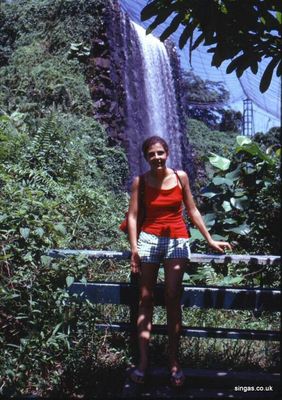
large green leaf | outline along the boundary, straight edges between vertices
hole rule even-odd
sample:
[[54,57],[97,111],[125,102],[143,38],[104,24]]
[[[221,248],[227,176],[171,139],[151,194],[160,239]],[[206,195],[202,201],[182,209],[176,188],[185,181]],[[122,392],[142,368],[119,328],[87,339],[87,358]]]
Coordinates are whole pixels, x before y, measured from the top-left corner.
[[22,237],[26,240],[27,240],[30,234],[30,229],[28,228],[20,228],[20,233]]
[[217,234],[213,234],[212,237],[214,240],[224,241],[228,240],[228,237],[226,236],[221,235]]
[[216,214],[212,213],[208,213],[208,214],[203,215],[203,217],[205,224],[208,228],[214,225],[215,223],[216,218]]
[[211,192],[205,192],[207,193],[202,193],[201,196],[209,198],[212,198],[217,195],[217,193]]
[[216,176],[212,181],[216,186],[225,184],[229,186],[232,186],[234,182],[234,179],[230,179],[222,177],[220,177]]
[[42,255],[41,258],[41,262],[44,267],[49,267],[51,263],[52,259],[51,257],[44,255]]
[[182,280],[182,282],[190,282],[191,280],[190,275],[186,272],[184,272]]
[[75,279],[73,276],[67,276],[66,281],[67,287],[71,286]]
[[0,115],[0,121],[9,121],[10,119],[8,115],[2,114],[4,115]]
[[268,89],[271,82],[272,77],[274,69],[278,64],[280,60],[280,57],[275,57],[274,59],[273,57],[267,66],[262,76],[260,84],[260,91],[263,93]]
[[239,164],[236,169],[232,171],[225,174],[225,178],[229,179],[236,180],[240,177],[241,171],[241,167]]
[[224,202],[223,200],[222,206],[226,212],[228,212],[232,210],[232,206],[231,206],[230,202],[225,200]]
[[231,203],[234,208],[235,206],[235,208],[243,211],[244,210],[248,207],[248,197],[246,196],[242,196],[244,197],[236,198],[232,197],[230,200],[230,204]]
[[246,136],[240,136],[240,135],[236,137],[236,141],[239,146],[243,146],[243,145],[252,143],[252,140]]
[[142,10],[141,13],[141,21],[143,21],[151,18],[155,15],[157,14],[158,10],[158,0],[157,0],[149,2]]
[[54,229],[58,232],[64,235],[66,235],[67,232],[65,227],[62,223],[58,223],[54,225]]
[[251,229],[249,225],[245,224],[242,224],[236,227],[228,228],[224,228],[225,231],[231,232],[244,236],[248,235],[251,231]]
[[43,237],[43,236],[45,232],[43,228],[39,227],[35,229],[35,235],[36,233],[39,237]]
[[239,275],[235,277],[229,276],[224,277],[218,284],[220,286],[227,286],[229,285],[241,283],[244,279],[244,276]]
[[237,137],[237,143],[241,142],[242,144],[236,147],[235,151],[237,152],[235,153],[242,152],[246,152],[252,155],[252,156],[256,156],[260,158],[260,159],[269,163],[269,164],[273,164],[275,161],[264,152],[261,149],[257,143],[251,141],[250,139],[246,138],[249,141],[245,140],[241,140],[242,136],[238,136],[240,137]]
[[231,218],[228,218],[224,219],[223,223],[226,224],[232,224],[233,225],[237,223],[237,221],[235,219]]
[[180,14],[181,15],[176,15],[169,26],[165,29],[163,33],[161,34],[160,39],[162,41],[166,40],[172,33],[176,31],[180,24],[182,20],[182,15]]
[[219,169],[225,171],[226,169],[227,171],[229,167],[231,162],[230,160],[224,157],[223,157],[211,152],[212,156],[209,157],[209,160],[212,165]]
[[246,194],[247,194],[246,190],[241,188],[236,188],[234,192],[234,196],[237,197],[241,197],[245,195]]
[[191,244],[194,240],[198,240],[202,241],[205,240],[205,239],[198,229],[192,228],[190,228],[191,238],[189,240]]

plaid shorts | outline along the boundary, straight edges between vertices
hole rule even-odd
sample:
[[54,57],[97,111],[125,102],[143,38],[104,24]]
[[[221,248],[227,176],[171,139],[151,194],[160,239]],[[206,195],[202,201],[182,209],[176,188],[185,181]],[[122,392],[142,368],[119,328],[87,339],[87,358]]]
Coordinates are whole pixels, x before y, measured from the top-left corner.
[[176,238],[162,237],[151,234],[141,231],[138,241],[138,253],[142,263],[159,263],[165,259],[181,258],[190,259],[190,254],[189,239],[185,238]]

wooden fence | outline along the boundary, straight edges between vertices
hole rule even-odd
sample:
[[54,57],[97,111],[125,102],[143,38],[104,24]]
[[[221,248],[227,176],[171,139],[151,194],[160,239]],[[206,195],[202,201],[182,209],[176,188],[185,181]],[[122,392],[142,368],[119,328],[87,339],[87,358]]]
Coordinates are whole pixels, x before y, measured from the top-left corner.
[[[280,376],[279,372],[268,372],[217,370],[195,369],[187,368],[183,369],[186,378],[184,387],[176,391],[168,384],[169,379],[165,368],[150,367],[147,372],[146,386],[135,385],[127,376],[122,389],[121,398],[153,398],[169,398],[202,399],[206,400],[227,398],[238,399],[279,398]],[[276,312],[281,311],[281,290],[261,287],[192,286],[184,284],[181,300],[183,307],[189,307],[203,309],[232,310],[250,310],[259,314],[263,311]],[[136,324],[138,308],[138,278],[131,274],[130,282],[75,282],[67,289],[81,301],[87,300],[96,304],[121,304],[130,307],[130,323],[121,322],[101,323],[95,325],[98,329],[110,331],[123,331],[131,334],[132,356],[136,356]],[[182,326],[182,336],[209,338],[246,339],[272,341],[278,341],[280,337],[279,332],[275,330],[241,329],[236,328]],[[219,255],[191,254],[191,263],[197,265],[205,263],[217,264],[238,263],[244,263],[253,266],[260,266],[259,271],[271,268],[280,268],[281,260],[278,256],[252,255]],[[94,259],[130,260],[130,252],[79,250],[54,250],[49,251],[48,255],[55,258],[63,258],[81,255]],[[164,306],[164,284],[157,284],[155,291],[155,305]],[[166,326],[154,324],[151,333],[166,334]]]
[[[234,310],[250,310],[258,313],[263,311],[276,312],[281,311],[281,289],[254,287],[200,286],[184,285],[181,303],[184,307],[203,309]],[[114,322],[110,324],[102,323],[96,325],[97,329],[129,332],[134,333],[136,329],[136,321],[138,305],[138,277],[132,274],[130,283],[122,282],[89,282],[85,283],[75,282],[68,289],[70,294],[75,294],[80,301],[88,300],[96,304],[118,304],[130,306],[130,323]],[[244,339],[279,341],[280,336],[278,331],[270,330],[247,329],[212,327],[182,326],[182,336],[213,338]],[[275,268],[279,267],[281,263],[280,257],[268,255],[216,255],[196,254],[192,253],[190,263],[195,264],[210,263],[214,264],[241,263],[268,266]],[[130,252],[82,250],[66,250],[54,249],[49,251],[47,255],[54,258],[64,258],[74,256],[83,255],[91,259],[108,259],[123,260],[130,259]],[[155,305],[164,306],[164,284],[157,284],[155,291]],[[161,334],[166,334],[166,325],[153,325],[152,333]]]

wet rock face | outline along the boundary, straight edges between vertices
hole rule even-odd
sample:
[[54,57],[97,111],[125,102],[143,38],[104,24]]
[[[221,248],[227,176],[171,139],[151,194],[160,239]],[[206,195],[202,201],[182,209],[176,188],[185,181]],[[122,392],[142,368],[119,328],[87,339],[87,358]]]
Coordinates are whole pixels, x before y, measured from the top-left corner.
[[107,131],[111,142],[116,143],[124,143],[125,103],[125,95],[123,87],[123,78],[122,80],[123,68],[124,50],[121,44],[122,37],[119,23],[121,16],[121,12],[118,4],[109,2],[107,6],[103,9],[104,24],[99,33],[99,37],[93,37],[91,44],[91,56],[89,57],[87,69],[87,80],[93,102],[93,113],[96,119],[103,124]]
[[178,116],[179,117],[180,129],[182,133],[181,138],[182,160],[182,168],[189,174],[190,183],[193,189],[194,182],[197,176],[198,172],[196,166],[194,162],[194,155],[192,147],[190,144],[186,133],[187,129],[187,126],[185,114],[185,108],[183,100],[183,96],[181,95],[182,89],[182,75],[181,71],[180,60],[174,45],[171,41],[167,41],[166,46],[169,56],[171,65],[174,84],[176,96],[176,104]]

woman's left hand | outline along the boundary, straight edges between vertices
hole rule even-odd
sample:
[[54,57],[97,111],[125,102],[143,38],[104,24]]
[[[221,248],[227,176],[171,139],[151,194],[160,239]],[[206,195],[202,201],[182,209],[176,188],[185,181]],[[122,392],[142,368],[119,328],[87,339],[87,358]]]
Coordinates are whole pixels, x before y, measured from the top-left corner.
[[232,245],[231,247],[230,243],[221,241],[216,241],[212,239],[209,243],[209,244],[212,248],[221,252],[222,253],[224,253],[226,249],[231,250],[232,250]]

